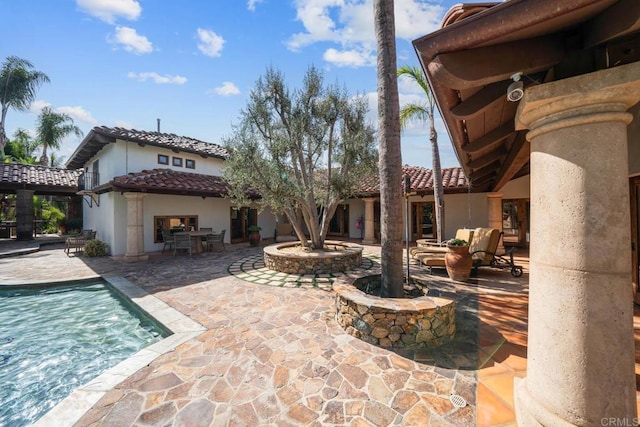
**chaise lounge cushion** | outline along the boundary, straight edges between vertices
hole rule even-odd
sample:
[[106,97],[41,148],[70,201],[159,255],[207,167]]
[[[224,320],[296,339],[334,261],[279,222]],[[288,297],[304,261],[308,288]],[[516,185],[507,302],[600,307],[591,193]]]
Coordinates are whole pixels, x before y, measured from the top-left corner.
[[276,223],[275,238],[275,242],[286,242],[295,241],[299,239],[294,235],[292,225],[288,223]]

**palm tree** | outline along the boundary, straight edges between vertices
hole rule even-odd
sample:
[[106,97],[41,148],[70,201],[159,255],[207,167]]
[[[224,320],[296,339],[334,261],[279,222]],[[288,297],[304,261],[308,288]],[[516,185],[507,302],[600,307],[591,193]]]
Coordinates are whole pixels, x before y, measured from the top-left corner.
[[394,0],[374,0],[374,18],[377,46],[378,128],[380,158],[379,162],[381,210],[381,297],[399,298],[404,296],[403,287],[402,247],[402,195],[401,191],[402,173],[402,163],[400,141],[399,99],[396,72],[397,66],[396,55],[394,15]]
[[12,141],[7,140],[5,147],[5,154],[14,161],[25,164],[36,164],[35,152],[39,149],[41,145],[40,141],[32,138],[26,130],[19,128],[14,132]]
[[60,144],[63,139],[71,134],[75,134],[79,139],[84,135],[80,128],[73,124],[73,120],[68,114],[55,112],[49,107],[44,107],[38,118],[37,136],[42,145],[43,150],[40,160],[40,164],[44,165],[48,165],[47,148],[59,148]]
[[398,77],[405,76],[416,83],[425,93],[427,100],[427,104],[420,104],[412,103],[404,105],[400,112],[400,118],[401,126],[404,128],[408,122],[412,120],[429,121],[430,129],[430,139],[432,150],[432,156],[435,209],[437,240],[442,242],[444,230],[444,196],[440,158],[434,119],[435,101],[430,89],[429,84],[423,73],[422,69],[416,66],[405,66],[398,69],[397,73]]
[[1,107],[0,122],[0,158],[4,158],[4,147],[7,139],[5,131],[5,121],[8,110],[10,107],[20,111],[27,110],[35,98],[37,90],[42,83],[49,82],[49,77],[43,72],[32,70],[33,66],[28,60],[22,59],[15,56],[9,56],[3,64],[0,73],[0,103]]

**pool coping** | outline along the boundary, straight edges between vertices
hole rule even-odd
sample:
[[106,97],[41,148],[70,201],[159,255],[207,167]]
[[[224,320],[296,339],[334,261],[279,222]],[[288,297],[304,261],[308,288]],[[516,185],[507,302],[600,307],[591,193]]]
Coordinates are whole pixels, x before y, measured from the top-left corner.
[[123,361],[114,366],[87,383],[77,388],[32,425],[37,427],[60,426],[72,426],[95,404],[109,391],[140,369],[148,365],[158,357],[174,349],[181,344],[199,335],[207,329],[187,316],[120,276],[95,276],[91,279],[102,279],[106,281],[134,304],[171,331],[171,335],[142,349]]

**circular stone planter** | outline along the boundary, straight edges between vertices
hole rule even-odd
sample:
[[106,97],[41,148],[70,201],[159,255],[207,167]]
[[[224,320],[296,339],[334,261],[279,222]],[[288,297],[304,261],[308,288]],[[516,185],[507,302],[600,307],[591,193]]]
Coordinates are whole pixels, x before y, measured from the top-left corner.
[[354,284],[358,280],[366,280],[371,275],[363,275],[359,277],[337,278],[332,287],[336,293],[336,320],[349,334],[369,343],[385,348],[402,349],[410,349],[436,347],[452,340],[455,334],[455,304],[453,300],[443,298],[424,296],[413,298],[382,298],[361,292]]
[[325,246],[338,249],[324,252],[315,252],[301,253],[289,251],[286,249],[300,246],[299,242],[292,242],[278,243],[264,247],[264,258],[265,266],[269,269],[289,274],[322,274],[342,272],[360,267],[362,256],[363,247],[359,245],[346,242],[334,241],[325,241]]

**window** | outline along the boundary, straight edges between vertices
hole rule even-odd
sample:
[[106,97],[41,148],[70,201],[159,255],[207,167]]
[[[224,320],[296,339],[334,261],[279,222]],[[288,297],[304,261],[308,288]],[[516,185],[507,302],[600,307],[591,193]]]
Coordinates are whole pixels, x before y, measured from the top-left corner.
[[158,164],[165,165],[169,165],[169,156],[165,155],[158,154]]
[[185,167],[191,169],[195,169],[195,160],[189,159],[185,159]]
[[182,167],[183,165],[183,159],[179,157],[173,157],[172,162],[173,166]]
[[99,184],[99,160],[95,160],[93,163],[92,168],[92,172],[91,187],[92,189],[98,186]]
[[168,230],[172,233],[182,231],[197,230],[198,230],[198,215],[176,215],[174,216],[154,216],[154,222],[155,226],[154,235],[154,243],[163,243],[162,234],[162,230]]

